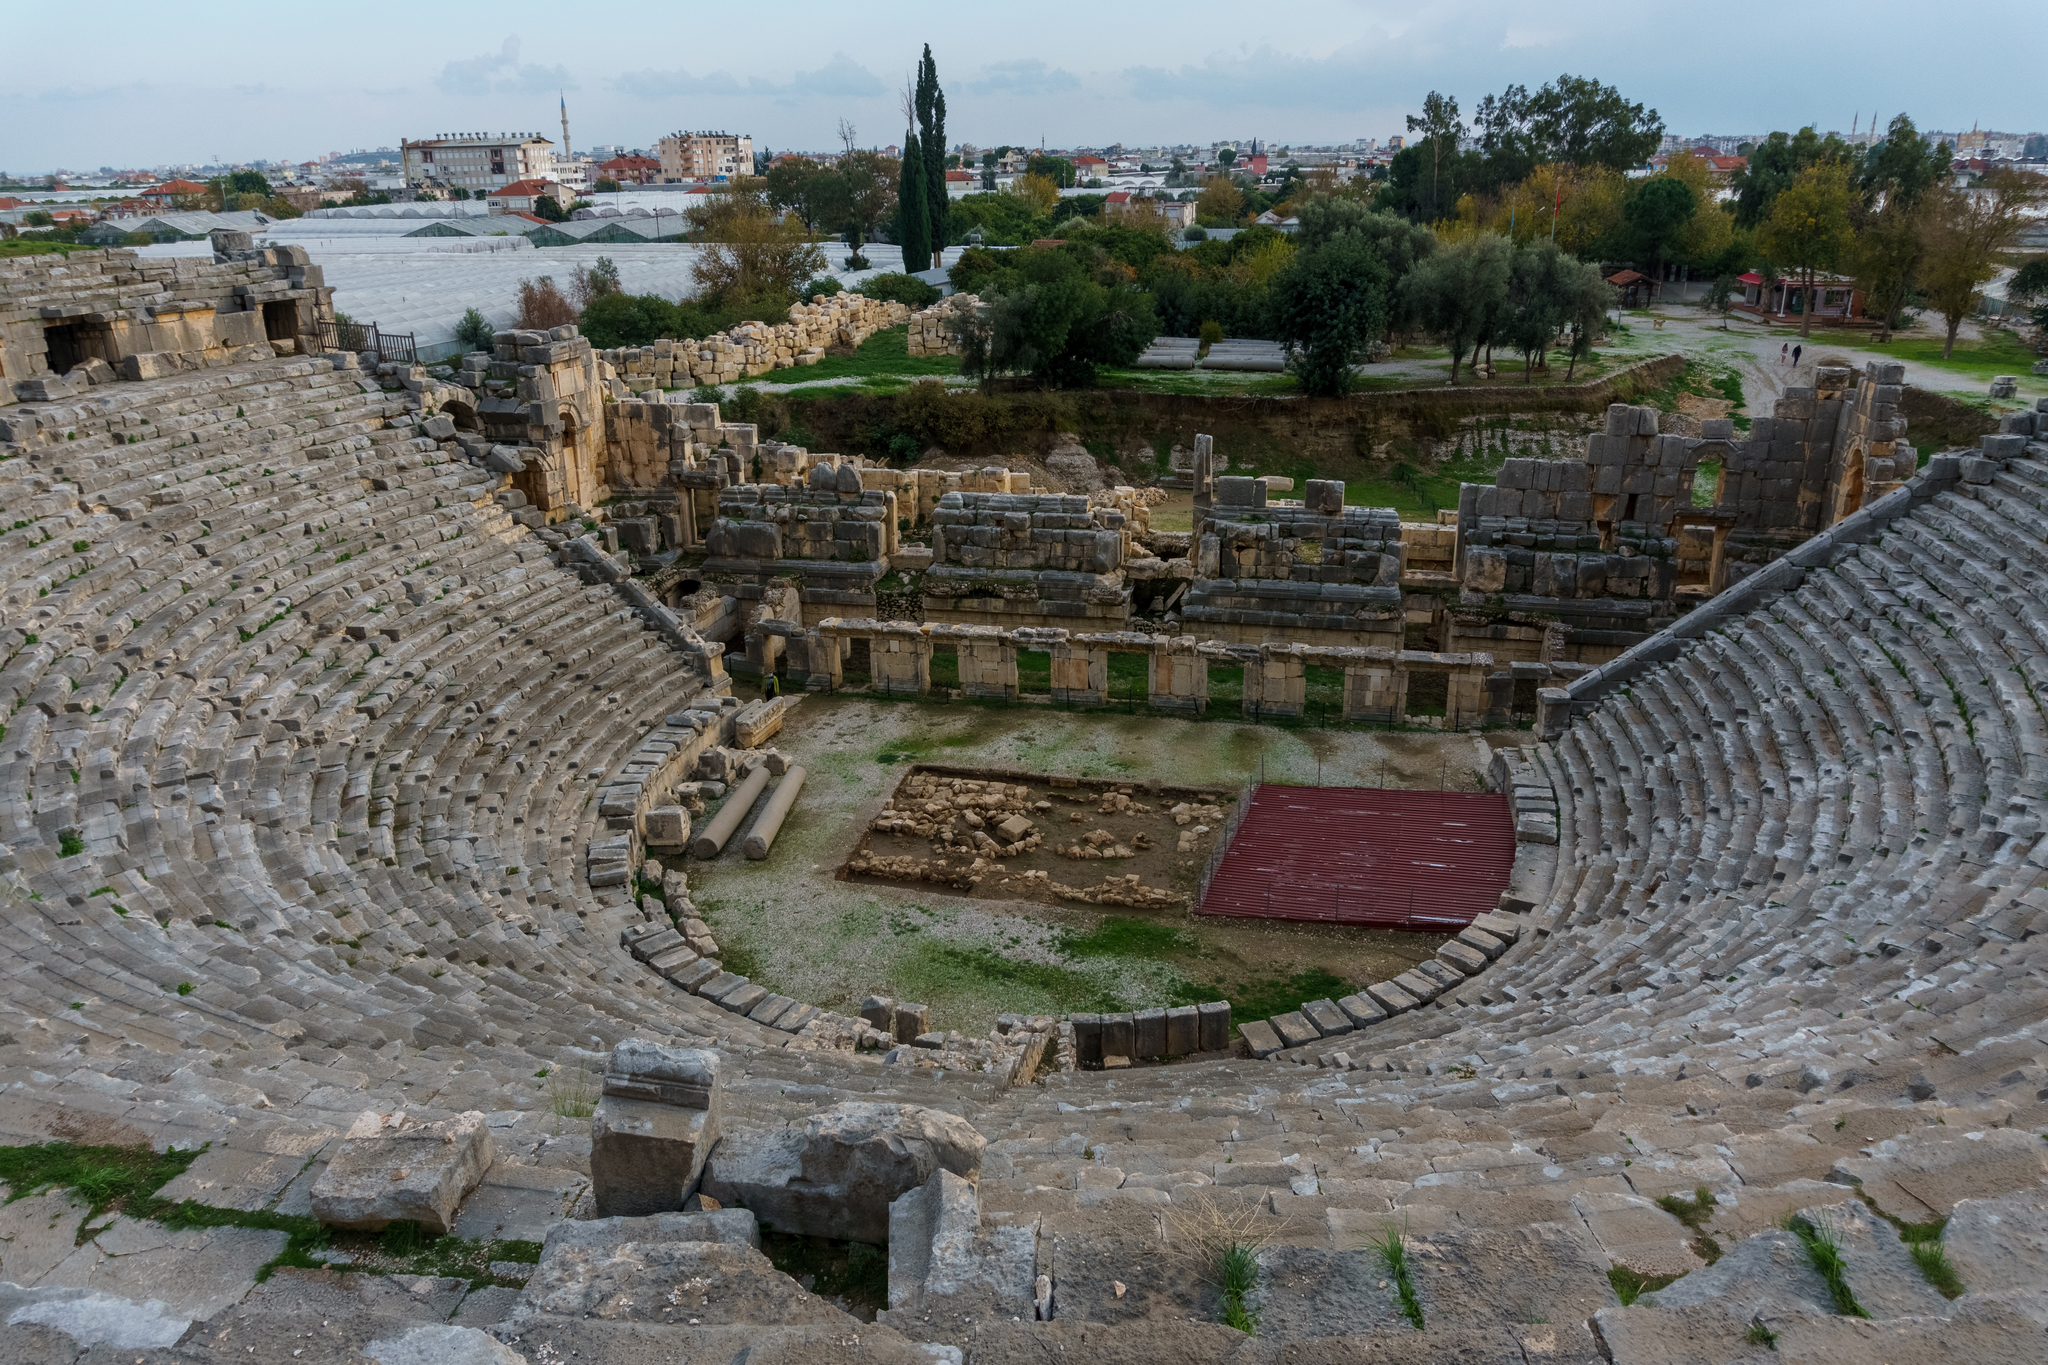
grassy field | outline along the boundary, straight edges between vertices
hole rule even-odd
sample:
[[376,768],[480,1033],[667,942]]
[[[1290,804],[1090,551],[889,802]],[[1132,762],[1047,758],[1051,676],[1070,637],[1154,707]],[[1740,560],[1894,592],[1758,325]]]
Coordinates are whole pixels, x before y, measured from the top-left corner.
[[60,242],[35,239],[16,238],[0,241],[0,259],[14,258],[50,254],[67,255],[74,251],[91,250],[95,248]]
[[[1938,337],[1895,338],[1891,343],[1860,342],[1853,348],[1867,353],[1919,364],[1981,379],[1986,382],[2001,374],[2028,376],[2032,367],[2041,357],[2020,341],[2017,334],[2000,330],[1981,342],[1958,341],[1950,358],[1942,359],[1942,340]],[[1818,348],[1822,343],[1817,339],[1813,344]]]

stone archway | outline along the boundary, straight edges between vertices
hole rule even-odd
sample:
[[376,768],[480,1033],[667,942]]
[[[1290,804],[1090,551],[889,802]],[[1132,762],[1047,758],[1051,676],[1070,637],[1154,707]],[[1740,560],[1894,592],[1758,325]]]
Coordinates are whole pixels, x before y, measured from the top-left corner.
[[450,419],[458,430],[481,434],[482,429],[476,409],[470,404],[457,400],[443,402],[439,410]]

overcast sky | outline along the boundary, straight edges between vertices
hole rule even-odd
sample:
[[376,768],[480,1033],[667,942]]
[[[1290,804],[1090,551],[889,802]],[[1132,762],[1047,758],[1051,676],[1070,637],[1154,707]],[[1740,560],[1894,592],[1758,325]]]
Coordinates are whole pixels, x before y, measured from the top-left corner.
[[646,146],[679,126],[745,132],[773,150],[832,148],[839,117],[852,120],[864,145],[901,139],[897,92],[928,41],[949,101],[948,140],[1057,146],[1247,139],[1306,144],[1395,135],[1431,88],[1454,95],[1467,115],[1481,96],[1512,82],[1534,87],[1565,72],[1596,77],[1653,108],[1680,134],[1850,127],[1852,119],[1909,111],[1922,128],[2048,129],[2048,99],[2033,72],[2048,44],[2048,5],[2036,0],[1980,0],[1944,8],[1881,0],[1849,5],[1593,0],[1562,6],[1327,0],[1274,5],[1185,0],[1170,6],[1046,0],[1023,3],[726,3],[601,7],[516,0],[480,5],[357,3],[319,6],[220,0],[190,7],[112,0],[85,10],[50,4],[9,7],[7,76],[0,84],[0,168],[16,173],[215,160],[300,159],[450,131],[534,129],[559,140],[558,90],[567,94],[574,144]]

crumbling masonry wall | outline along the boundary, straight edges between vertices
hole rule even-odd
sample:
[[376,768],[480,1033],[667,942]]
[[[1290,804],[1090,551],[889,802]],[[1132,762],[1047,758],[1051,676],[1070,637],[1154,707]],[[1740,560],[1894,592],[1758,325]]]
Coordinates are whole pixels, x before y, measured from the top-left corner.
[[247,233],[216,233],[213,257],[139,258],[133,251],[116,249],[0,260],[0,404],[70,398],[94,384],[146,379],[319,349],[319,322],[332,319],[332,292],[303,247],[254,248]]

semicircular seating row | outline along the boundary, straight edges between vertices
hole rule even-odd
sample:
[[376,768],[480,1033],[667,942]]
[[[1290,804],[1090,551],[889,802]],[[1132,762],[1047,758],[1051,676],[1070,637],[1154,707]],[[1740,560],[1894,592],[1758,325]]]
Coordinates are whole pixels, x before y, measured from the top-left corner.
[[[705,686],[608,588],[584,586],[490,497],[500,481],[414,434],[411,397],[305,358],[97,389],[63,408],[42,408],[43,435],[0,466],[0,695],[0,833],[10,908],[0,929],[18,965],[0,1001],[24,1076],[81,1072],[81,1089],[233,1107],[253,1094],[241,1067],[216,1076],[209,1059],[287,1048],[337,1109],[360,1108],[373,1093],[450,1110],[534,1104],[535,1070],[606,1049],[634,1030],[716,1039],[771,1054],[790,1039],[666,986],[618,948],[618,931],[640,914],[584,885],[580,858],[599,821],[590,795],[659,720]],[[392,1059],[404,1054],[411,1080],[387,1084]]]
[[[1852,1199],[1849,1179],[1908,1223],[1949,1214],[1956,1191],[2037,1185],[2045,1110],[2038,1025],[2048,1013],[2039,812],[2048,766],[2040,709],[2048,623],[2031,590],[2047,567],[2048,447],[1925,504],[1882,536],[1651,671],[1534,753],[1560,795],[1558,870],[1529,934],[1451,996],[1350,1039],[1356,1071],[1234,1060],[1050,1078],[1003,1094],[985,1080],[787,1048],[785,1036],[663,987],[616,944],[622,911],[582,885],[578,855],[596,827],[590,792],[699,681],[607,592],[579,585],[489,499],[496,482],[411,435],[405,400],[305,360],[101,389],[69,408],[61,436],[0,462],[1,536],[0,823],[11,970],[0,996],[0,1134],[57,1131],[54,1110],[125,1118],[160,1142],[241,1120],[310,1127],[374,1103],[501,1111],[535,1104],[534,1070],[636,1033],[713,1039],[734,1058],[729,1113],[786,1120],[846,1096],[906,1099],[965,1113],[990,1140],[977,1191],[983,1216],[1031,1230],[1064,1318],[1155,1332],[1216,1310],[1182,1255],[1213,1195],[1259,1240],[1264,1342],[1412,1331],[1364,1248],[1391,1226],[1412,1237],[1431,1331],[1470,1331],[1501,1359],[1634,1358],[1591,1335],[1611,1265],[1674,1274],[1701,1266],[1694,1237],[1768,1236],[1789,1211]],[[1887,1184],[1899,1144],[1941,1180]],[[1705,1190],[1697,1229],[1654,1202]]]

